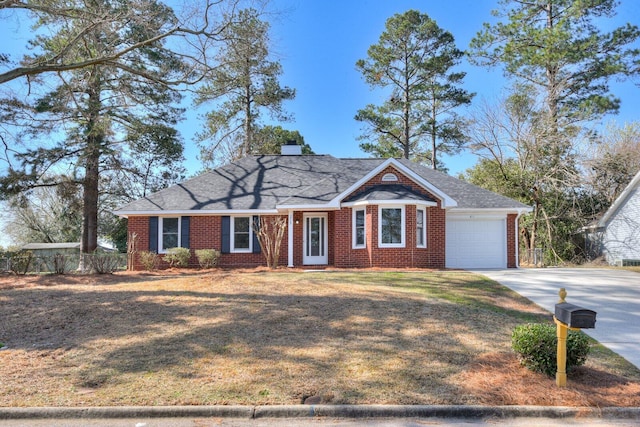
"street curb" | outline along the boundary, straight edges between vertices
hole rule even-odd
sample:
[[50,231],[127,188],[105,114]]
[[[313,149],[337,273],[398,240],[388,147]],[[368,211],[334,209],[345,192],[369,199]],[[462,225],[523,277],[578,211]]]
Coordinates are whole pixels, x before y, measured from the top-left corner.
[[298,405],[252,406],[167,406],[145,407],[60,407],[0,408],[0,420],[19,419],[100,419],[133,418],[180,418],[178,417],[255,419],[262,418],[326,418],[462,418],[471,419],[494,418],[544,418],[617,419],[640,420],[640,407],[607,407],[603,408],[581,407],[513,406],[477,406],[463,405],[459,406],[419,405]]

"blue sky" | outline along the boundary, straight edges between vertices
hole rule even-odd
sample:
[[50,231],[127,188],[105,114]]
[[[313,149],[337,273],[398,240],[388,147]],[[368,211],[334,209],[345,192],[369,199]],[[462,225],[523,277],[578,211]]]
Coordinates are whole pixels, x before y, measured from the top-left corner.
[[[361,152],[357,139],[363,124],[354,120],[357,110],[370,103],[381,103],[383,99],[380,92],[372,92],[354,66],[358,59],[365,58],[368,47],[377,42],[388,18],[395,14],[415,9],[427,14],[442,28],[452,33],[459,48],[464,50],[485,22],[492,22],[491,10],[497,7],[498,0],[274,0],[271,8],[284,11],[271,22],[274,51],[283,68],[281,84],[297,89],[296,100],[285,102],[285,108],[294,115],[295,121],[281,124],[285,129],[298,130],[316,153],[332,155],[336,157],[368,157],[367,153]],[[477,104],[483,98],[492,99],[500,95],[506,84],[500,69],[490,70],[469,65],[465,59],[459,69],[467,72],[464,88],[477,94],[473,104]],[[605,122],[613,119],[622,123],[640,119],[640,87],[628,83],[611,85],[615,95],[623,99],[619,116],[607,117]],[[640,25],[640,3],[635,0],[623,0],[618,9],[618,15],[608,24],[612,27],[628,22]],[[468,152],[452,158],[445,158],[445,164],[454,175],[474,165],[478,157]],[[190,172],[197,153],[190,135],[201,123],[190,118],[182,129],[186,144]]]
[[[490,11],[498,6],[497,0],[271,0],[267,9],[280,12],[270,16],[273,57],[281,62],[284,73],[280,79],[282,84],[296,89],[297,95],[294,100],[285,102],[285,109],[293,115],[295,121],[281,124],[285,129],[298,130],[316,153],[344,157],[368,157],[367,153],[361,152],[357,138],[361,134],[362,124],[354,119],[356,112],[370,103],[379,104],[385,99],[379,91],[371,91],[355,68],[355,61],[365,57],[368,47],[377,42],[388,18],[395,14],[415,9],[427,14],[442,28],[452,33],[459,48],[464,50],[484,22],[494,22]],[[471,66],[464,59],[458,68],[467,73],[463,87],[476,95],[470,109],[485,99],[496,99],[508,84],[499,69],[489,69]],[[0,28],[1,52],[11,52],[14,60],[19,59],[29,37],[28,24],[20,20],[20,14],[4,11],[0,18],[8,18]],[[196,110],[187,104],[187,119],[178,126],[185,143],[188,173],[193,175],[202,168],[197,158],[198,152],[193,136],[203,124],[199,116],[212,106],[206,104]],[[621,123],[640,120],[640,88],[631,82],[612,84],[613,93],[622,99],[622,107],[619,115],[605,118],[604,122],[612,120]],[[636,0],[622,0],[616,17],[602,26],[604,31],[626,23],[640,24],[640,3]],[[477,160],[475,155],[465,152],[452,158],[444,158],[445,164],[453,175],[473,166]],[[467,109],[459,109],[460,114],[468,113]]]
[[[465,49],[484,22],[492,22],[491,10],[497,7],[497,0],[272,0],[269,8],[283,12],[273,16],[271,24],[274,57],[284,66],[280,84],[297,89],[296,99],[285,103],[286,110],[294,115],[294,122],[281,124],[284,128],[299,131],[317,154],[332,154],[336,157],[368,157],[359,148],[358,136],[363,125],[353,119],[357,111],[370,103],[376,104],[383,101],[381,94],[370,90],[355,67],[357,59],[365,58],[368,47],[377,42],[387,19],[395,14],[415,9],[427,14],[441,27],[453,33],[459,49]],[[500,95],[507,84],[500,71],[474,67],[463,61],[459,68],[467,73],[464,88],[477,94],[473,104],[477,105],[483,98],[492,99]],[[630,82],[612,84],[612,92],[623,100],[619,115],[605,118],[604,123],[613,120],[622,123],[640,120],[640,88]],[[20,21],[18,14],[13,14],[0,28],[1,51],[14,53],[14,60],[19,58],[29,36],[27,24]],[[197,114],[206,111],[206,106],[196,111],[189,108],[188,118],[178,126],[185,142],[188,172],[192,175],[201,169],[193,136],[202,125]],[[640,3],[636,0],[622,0],[616,17],[610,22],[601,24],[604,31],[625,23],[640,24]],[[463,153],[457,157],[444,159],[445,164],[454,175],[474,165],[478,159],[472,153]],[[5,244],[0,237],[0,245]]]

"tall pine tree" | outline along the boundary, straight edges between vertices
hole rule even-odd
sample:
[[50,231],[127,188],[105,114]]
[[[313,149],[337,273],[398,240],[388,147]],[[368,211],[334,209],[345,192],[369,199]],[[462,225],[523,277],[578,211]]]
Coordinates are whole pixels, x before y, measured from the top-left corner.
[[211,71],[205,80],[205,84],[199,89],[195,104],[214,103],[214,109],[205,115],[205,130],[198,134],[202,162],[207,166],[211,166],[220,160],[225,161],[240,158],[254,151],[255,135],[261,127],[260,118],[262,110],[267,110],[273,119],[287,122],[290,118],[283,109],[283,102],[295,98],[295,90],[288,87],[282,87],[278,79],[282,73],[281,63],[270,59],[269,44],[269,23],[260,20],[258,12],[254,9],[246,9],[239,12],[237,22],[228,25],[222,33],[223,42],[216,57],[220,65]]
[[[30,107],[41,126],[33,127],[24,135],[25,149],[14,155],[20,166],[10,168],[2,180],[4,194],[18,193],[32,187],[56,185],[49,171],[64,170],[67,176],[73,176],[82,188],[83,209],[81,247],[82,253],[92,253],[97,246],[101,178],[107,170],[123,169],[128,155],[134,155],[138,148],[131,141],[147,138],[157,140],[161,144],[173,146],[174,160],[182,159],[182,143],[173,129],[182,111],[176,107],[181,95],[166,84],[172,76],[184,75],[183,64],[178,56],[166,48],[163,37],[155,41],[128,51],[113,61],[102,62],[58,73],[55,79],[42,79],[32,82],[32,91],[41,95]],[[44,15],[36,24],[49,30],[36,36],[32,44],[40,46],[37,52],[24,61],[34,63],[45,63],[58,55],[58,46],[69,46],[64,53],[68,58],[79,58],[91,62],[91,58],[102,58],[140,41],[147,41],[173,27],[176,21],[172,9],[153,0],[120,0],[114,1],[92,0],[86,3],[82,15],[91,21],[91,26],[81,19],[71,20],[55,15]],[[102,18],[115,16],[130,17],[115,27],[110,19]],[[128,170],[140,174],[140,170]]]
[[366,124],[366,131],[359,139],[367,141],[361,144],[362,150],[384,157],[404,157],[430,164],[435,169],[441,167],[440,154],[456,154],[467,140],[464,134],[465,123],[456,112],[456,108],[470,103],[473,95],[461,87],[465,73],[453,71],[465,54],[455,46],[453,34],[442,29],[427,15],[414,10],[410,10],[402,14],[397,14],[387,20],[385,30],[380,37],[378,43],[368,48],[368,58],[357,61],[356,66],[368,84],[373,88],[390,89],[389,98],[381,105],[368,105],[363,109],[359,110],[355,118]]
[[630,46],[640,35],[637,25],[626,24],[607,33],[598,28],[606,19],[614,15],[617,0],[545,0],[541,1],[501,0],[499,9],[492,12],[500,20],[492,25],[486,24],[471,42],[469,59],[478,65],[501,67],[506,75],[514,81],[514,87],[526,87],[543,107],[535,110],[535,151],[531,152],[529,170],[536,178],[529,189],[534,207],[535,229],[543,230],[548,248],[555,260],[564,258],[570,244],[565,237],[577,228],[572,219],[581,215],[575,211],[579,171],[576,159],[576,143],[583,132],[585,124],[601,118],[605,114],[617,112],[620,102],[609,90],[609,82],[613,78],[626,76],[632,72],[632,63],[639,53]]

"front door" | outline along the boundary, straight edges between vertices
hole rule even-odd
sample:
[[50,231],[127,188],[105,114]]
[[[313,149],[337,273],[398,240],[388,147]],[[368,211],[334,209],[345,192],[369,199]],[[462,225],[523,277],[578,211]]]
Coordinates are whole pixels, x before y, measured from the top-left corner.
[[303,214],[304,235],[303,244],[303,265],[324,265],[328,264],[328,258],[327,251],[328,245],[327,218],[327,214]]

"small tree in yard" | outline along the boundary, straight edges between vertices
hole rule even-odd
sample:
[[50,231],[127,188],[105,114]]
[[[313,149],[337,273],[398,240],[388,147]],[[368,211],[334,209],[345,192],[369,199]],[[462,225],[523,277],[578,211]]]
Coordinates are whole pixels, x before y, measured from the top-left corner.
[[257,236],[263,254],[264,254],[268,267],[275,270],[278,266],[278,262],[280,254],[281,245],[287,225],[287,219],[282,217],[273,217],[268,219],[261,217],[254,223],[254,232]]
[[[127,241],[127,270],[133,270],[134,268],[135,255],[137,251],[137,243],[138,237],[137,233],[133,232],[134,233],[129,233]],[[152,263],[155,264],[155,259]]]

